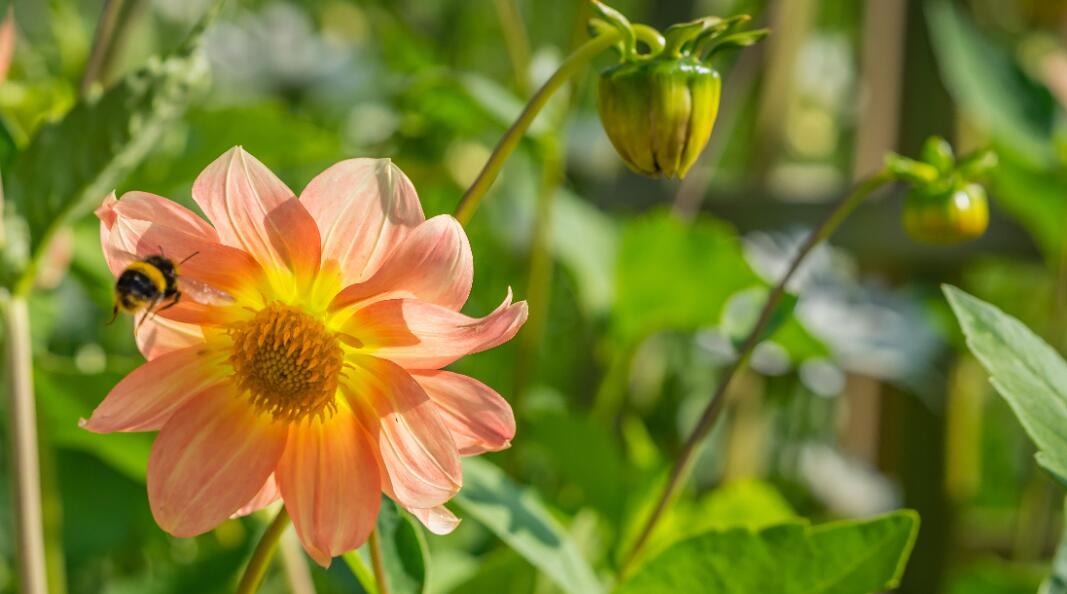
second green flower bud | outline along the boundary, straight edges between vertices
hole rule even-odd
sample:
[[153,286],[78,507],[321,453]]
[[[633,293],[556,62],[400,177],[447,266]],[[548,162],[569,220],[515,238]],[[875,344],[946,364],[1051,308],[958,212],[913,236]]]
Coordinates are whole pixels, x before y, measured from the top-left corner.
[[635,171],[648,176],[684,177],[709,140],[717,115],[721,92],[721,77],[713,68],[691,57],[674,58],[661,55],[646,61],[624,62],[602,73],[599,83],[598,109],[605,131],[624,162]]

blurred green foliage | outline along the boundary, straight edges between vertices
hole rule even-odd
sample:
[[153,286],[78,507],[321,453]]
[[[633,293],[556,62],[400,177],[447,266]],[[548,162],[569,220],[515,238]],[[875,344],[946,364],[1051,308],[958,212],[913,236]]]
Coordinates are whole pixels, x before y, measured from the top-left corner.
[[[864,119],[873,75],[862,68],[866,44],[878,38],[865,22],[871,3],[796,1],[790,22],[773,21],[784,2],[753,0],[629,0],[612,3],[633,19],[658,26],[714,13],[750,12],[776,34],[766,48],[717,58],[726,81],[722,114],[711,147],[682,186],[637,178],[621,167],[596,119],[593,75],[607,56],[556,100],[534,125],[468,230],[475,255],[476,281],[468,312],[481,315],[512,285],[520,298],[533,294],[526,277],[539,199],[554,197],[548,241],[554,272],[540,341],[523,349],[517,342],[456,364],[512,399],[520,427],[512,449],[467,465],[468,483],[455,507],[462,526],[447,538],[428,535],[391,507],[380,521],[392,523],[395,537],[387,548],[419,550],[423,562],[392,567],[398,592],[590,592],[616,569],[688,432],[803,226],[810,225],[851,180],[855,153],[873,123]],[[904,31],[932,42],[924,55],[922,44],[908,43],[895,94],[920,97],[922,110],[960,114],[961,130],[915,129],[917,107],[887,114],[899,120],[900,138],[946,134],[959,144],[992,145],[1002,157],[992,175],[993,224],[988,239],[952,250],[916,248],[883,202],[839,245],[816,254],[757,355],[751,372],[741,376],[724,421],[705,443],[695,476],[657,530],[632,586],[645,571],[679,576],[664,562],[706,570],[714,557],[704,549],[811,540],[839,530],[851,544],[857,526],[892,532],[894,561],[911,545],[910,515],[820,527],[823,519],[869,516],[901,505],[917,506],[926,521],[917,544],[947,541],[951,556],[925,555],[905,574],[901,590],[928,593],[1033,592],[1049,568],[1061,512],[1061,490],[1032,467],[1032,447],[1000,399],[991,398],[983,372],[970,364],[935,288],[953,281],[1023,321],[1062,350],[1066,320],[1063,222],[1067,219],[1062,97],[1056,94],[1067,74],[1054,68],[1064,54],[1062,1],[999,3],[992,0],[913,2],[901,19]],[[582,4],[568,0],[518,1],[530,63],[515,62],[504,49],[515,31],[504,32],[494,1],[404,0],[231,1],[204,40],[213,82],[201,97],[192,88],[208,85],[182,53],[151,63],[148,56],[169,55],[202,15],[208,3],[128,0],[134,6],[122,46],[104,72],[107,91],[90,107],[73,105],[102,2],[13,0],[20,33],[10,79],[0,86],[0,162],[10,203],[35,213],[28,233],[37,238],[66,211],[51,200],[61,194],[89,205],[113,185],[120,192],[138,188],[190,204],[189,188],[198,171],[235,143],[260,158],[296,190],[328,165],[353,155],[390,157],[414,180],[428,215],[449,212],[527,96],[585,33]],[[264,525],[261,517],[228,522],[199,539],[174,539],[158,530],[151,518],[142,483],[152,435],[96,435],[78,429],[116,380],[140,363],[128,320],[107,327],[111,279],[99,250],[97,224],[84,216],[70,221],[42,262],[41,286],[32,294],[36,379],[53,584],[66,592],[228,592]],[[892,428],[937,427],[934,444],[959,444],[977,454],[973,465],[952,457],[952,445],[907,458]],[[360,580],[339,560],[329,570],[310,568],[317,592],[361,592]],[[10,513],[0,513],[0,593],[16,590]],[[562,146],[562,184],[545,180],[547,146]],[[940,79],[914,90],[911,67],[935,60]],[[944,475],[908,479],[935,459],[953,469],[952,485]],[[868,587],[888,587],[899,575],[897,564],[878,568]],[[0,462],[0,510],[11,510],[7,457]],[[263,592],[287,591],[285,575],[276,567]],[[156,98],[145,81],[159,76],[176,84]],[[698,197],[695,215],[681,208],[687,193]],[[800,516],[821,522],[814,530],[797,523]],[[143,145],[125,154],[132,133]],[[936,370],[918,382],[918,365]]]

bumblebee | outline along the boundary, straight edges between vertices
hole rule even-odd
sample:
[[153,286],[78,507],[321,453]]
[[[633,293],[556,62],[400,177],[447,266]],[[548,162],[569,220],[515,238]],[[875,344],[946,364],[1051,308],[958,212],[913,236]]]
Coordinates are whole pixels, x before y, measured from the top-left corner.
[[109,323],[113,322],[121,311],[135,315],[143,310],[145,313],[138,325],[149,317],[176,305],[183,295],[179,287],[178,266],[197,254],[193,253],[177,264],[163,255],[153,255],[141,260],[133,262],[123,270],[116,282],[114,290],[114,304],[113,315]]

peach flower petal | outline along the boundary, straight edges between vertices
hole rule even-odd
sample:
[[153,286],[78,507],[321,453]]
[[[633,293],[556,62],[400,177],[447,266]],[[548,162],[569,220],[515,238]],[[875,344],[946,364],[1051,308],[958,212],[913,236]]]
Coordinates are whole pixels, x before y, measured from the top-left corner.
[[411,374],[438,408],[441,418],[450,431],[462,456],[476,455],[489,451],[498,451],[509,447],[516,431],[515,420],[511,406],[496,392],[484,384],[470,377],[446,371],[412,371]]
[[380,470],[373,446],[363,427],[351,412],[343,407],[328,420],[313,419],[291,425],[288,442],[277,469],[279,487],[297,533],[308,552],[318,564],[328,568],[332,557],[361,546],[374,528],[380,504]]
[[387,159],[370,159],[362,158],[343,161],[332,166],[314,178],[303,191],[300,199],[318,225],[322,239],[322,261],[335,261],[341,272],[343,284],[347,285],[368,279],[388,255],[425,217],[414,187],[404,173]]
[[343,324],[342,331],[350,336],[370,354],[390,360],[407,369],[439,369],[466,355],[483,351],[507,341],[515,335],[527,318],[527,306],[525,302],[512,304],[510,290],[505,300],[494,312],[483,318],[473,318],[440,306],[407,299],[380,301],[358,310]]
[[200,326],[178,322],[158,316],[144,321],[135,329],[136,341],[139,349],[146,359],[150,361],[170,352],[193,346],[202,345],[205,340]]
[[246,516],[272,504],[281,497],[276,481],[275,476],[271,474],[261,488],[251,500],[235,512],[230,518],[234,518]]
[[93,412],[90,418],[81,422],[81,426],[87,430],[100,433],[159,430],[189,399],[210,386],[226,380],[217,362],[203,354],[203,345],[197,345],[165,354],[141,365],[119,382]]
[[457,220],[447,215],[440,215],[423,222],[395,248],[373,275],[365,281],[348,286],[337,295],[330,307],[335,310],[365,301],[404,298],[413,298],[458,311],[468,299],[473,279],[473,257],[465,232]]
[[401,505],[416,508],[432,508],[449,500],[462,486],[462,473],[458,452],[448,430],[438,415],[435,407],[421,388],[404,369],[389,361],[368,356],[357,355],[349,358],[355,369],[344,393],[354,408],[371,407],[379,419],[378,444],[381,453],[383,490]]
[[139,192],[129,192],[116,201],[111,193],[96,212],[101,221],[101,237],[106,259],[113,275],[117,276],[134,260],[162,254],[180,264],[180,279],[190,279],[232,293],[255,289],[263,273],[256,261],[241,250],[220,244],[213,228],[189,210],[163,198]]
[[453,513],[444,506],[438,506],[428,509],[413,508],[407,510],[432,533],[438,535],[445,535],[450,533],[460,524],[461,520]]
[[311,276],[319,266],[321,242],[315,221],[289,188],[259,161],[239,147],[234,147],[208,166],[195,180],[192,190],[193,198],[213,224],[222,242],[251,254],[265,268],[275,270],[288,269],[302,276]]
[[227,519],[256,495],[274,470],[285,447],[288,425],[252,410],[245,398],[238,397],[230,385],[220,385],[197,394],[165,424],[154,443],[148,464],[147,480],[149,501],[156,522],[166,532],[179,537],[190,537],[206,532]]

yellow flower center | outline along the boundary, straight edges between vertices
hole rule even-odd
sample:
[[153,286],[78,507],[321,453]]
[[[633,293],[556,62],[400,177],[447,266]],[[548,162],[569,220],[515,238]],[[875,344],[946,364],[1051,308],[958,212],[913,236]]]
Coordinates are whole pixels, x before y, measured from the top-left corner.
[[342,349],[335,335],[326,328],[322,322],[298,309],[276,302],[262,309],[251,320],[235,324],[227,330],[234,343],[228,360],[233,368],[236,382],[257,409],[272,414],[274,418],[295,421],[313,415],[324,418],[336,411],[335,395],[343,363]]

